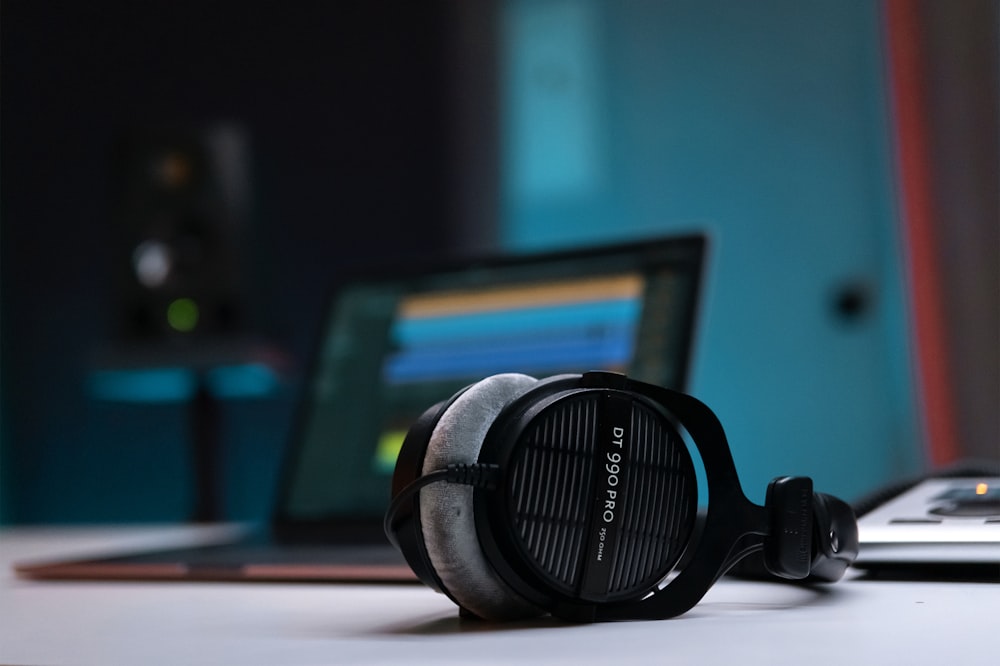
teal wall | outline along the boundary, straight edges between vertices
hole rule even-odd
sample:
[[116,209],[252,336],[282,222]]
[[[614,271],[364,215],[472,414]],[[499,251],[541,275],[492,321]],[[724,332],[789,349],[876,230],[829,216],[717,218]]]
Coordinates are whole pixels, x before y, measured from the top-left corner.
[[[916,425],[906,321],[905,292],[892,185],[890,115],[884,71],[880,5],[872,0],[824,1],[599,2],[592,0],[507,0],[503,19],[502,244],[516,250],[572,245],[693,230],[708,231],[713,247],[690,390],[712,405],[726,427],[748,495],[759,500],[770,477],[790,473],[812,475],[820,488],[852,497],[923,466],[922,447]],[[837,302],[846,293],[862,299],[860,310],[838,311]]]

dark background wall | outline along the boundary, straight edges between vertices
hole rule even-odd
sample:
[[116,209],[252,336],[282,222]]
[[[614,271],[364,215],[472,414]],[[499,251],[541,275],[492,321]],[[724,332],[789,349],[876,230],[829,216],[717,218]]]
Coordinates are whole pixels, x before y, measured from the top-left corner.
[[[791,470],[816,476],[824,489],[850,496],[927,464],[908,271],[898,196],[897,136],[886,61],[886,7],[904,5],[918,14],[933,172],[936,234],[962,452],[997,457],[997,7],[991,0],[948,3],[926,0],[631,2],[541,0],[309,3],[279,9],[226,0],[211,3],[115,0],[78,6],[11,0],[0,5],[0,149],[0,520],[10,522],[181,520],[191,515],[190,415],[182,403],[131,404],[97,399],[87,386],[121,311],[114,282],[124,259],[116,253],[113,145],[123,130],[154,126],[196,131],[221,125],[237,128],[247,142],[250,206],[242,231],[248,242],[241,275],[251,333],[274,344],[301,364],[306,359],[327,284],[352,266],[502,246],[515,249],[708,229],[714,243],[693,388],[721,413],[747,486],[760,489],[774,473]],[[293,373],[275,393],[226,403],[221,411],[223,519],[259,519],[265,514],[300,375]],[[866,306],[849,322],[838,314],[838,297],[859,290]]]
[[[998,333],[998,92],[997,3],[993,0],[845,0],[689,1],[510,0],[506,1],[502,240],[509,247],[550,246],[695,229],[710,233],[712,250],[690,390],[709,403],[724,423],[745,491],[759,494],[776,471],[791,468],[812,476],[817,486],[848,497],[962,457],[1000,457]],[[903,73],[915,79],[912,92],[901,81]]]
[[[457,209],[490,206],[448,199],[455,183],[475,177],[452,167],[463,151],[476,151],[452,128],[471,102],[455,94],[464,68],[476,65],[476,41],[453,41],[462,12],[446,2],[297,3],[290,6],[246,2],[42,3],[13,0],[2,8],[2,279],[2,518],[7,521],[176,520],[189,514],[191,475],[187,456],[188,415],[182,403],[135,405],[95,400],[86,390],[95,350],[108,343],[120,307],[113,282],[120,269],[113,220],[119,202],[112,178],[112,146],[123,130],[154,126],[194,132],[221,123],[238,128],[246,139],[252,208],[243,235],[250,241],[242,275],[252,328],[300,361],[308,352],[324,292],[336,275],[350,265],[445,253],[455,246]],[[276,395],[226,404],[221,417],[225,436],[226,518],[260,517],[268,501],[275,461],[285,437],[295,379]],[[488,158],[489,122],[477,135]],[[471,90],[488,89],[489,76]]]

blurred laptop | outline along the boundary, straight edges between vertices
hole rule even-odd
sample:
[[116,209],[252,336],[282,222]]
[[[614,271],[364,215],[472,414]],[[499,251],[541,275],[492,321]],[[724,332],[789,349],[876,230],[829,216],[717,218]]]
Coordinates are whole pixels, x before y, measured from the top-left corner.
[[626,372],[634,378],[683,390],[688,371],[706,241],[697,235],[542,254],[511,256],[432,269],[369,276],[345,281],[331,295],[285,457],[268,530],[231,542],[174,550],[127,554],[86,560],[19,564],[17,574],[28,578],[113,579],[396,581],[416,580],[403,560],[386,541],[381,526],[396,458],[410,423],[428,407],[491,373],[518,371],[537,376],[599,369]]

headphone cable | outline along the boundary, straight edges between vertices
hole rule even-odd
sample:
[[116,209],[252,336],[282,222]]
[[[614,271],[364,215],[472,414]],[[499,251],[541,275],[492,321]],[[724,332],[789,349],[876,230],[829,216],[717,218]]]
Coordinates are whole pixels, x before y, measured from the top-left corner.
[[392,499],[383,522],[383,529],[388,539],[394,546],[398,547],[398,543],[394,536],[395,530],[394,525],[396,516],[406,502],[410,501],[423,487],[440,482],[465,485],[491,490],[496,489],[500,476],[500,466],[495,464],[471,463],[453,463],[444,468],[422,475],[408,484],[396,495]]

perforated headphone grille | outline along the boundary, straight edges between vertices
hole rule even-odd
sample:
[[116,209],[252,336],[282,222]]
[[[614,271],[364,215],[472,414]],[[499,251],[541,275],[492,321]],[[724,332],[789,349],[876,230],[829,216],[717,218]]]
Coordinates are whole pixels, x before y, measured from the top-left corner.
[[567,592],[572,592],[580,577],[594,483],[593,477],[598,399],[591,397],[572,401],[537,421],[524,439],[520,454],[512,463],[510,480],[512,509],[515,526],[523,547],[538,568],[550,576]]
[[[565,594],[585,598],[592,595],[606,600],[628,598],[645,592],[670,571],[682,553],[692,532],[697,506],[697,491],[693,465],[685,444],[663,416],[640,402],[632,402],[619,463],[608,466],[601,438],[607,436],[607,426],[600,421],[603,397],[598,393],[586,393],[565,399],[542,413],[524,430],[519,448],[512,458],[508,483],[510,507],[517,540],[534,569]],[[596,558],[609,571],[599,590],[584,590],[587,570]],[[614,492],[608,495],[608,470],[615,470]]]

